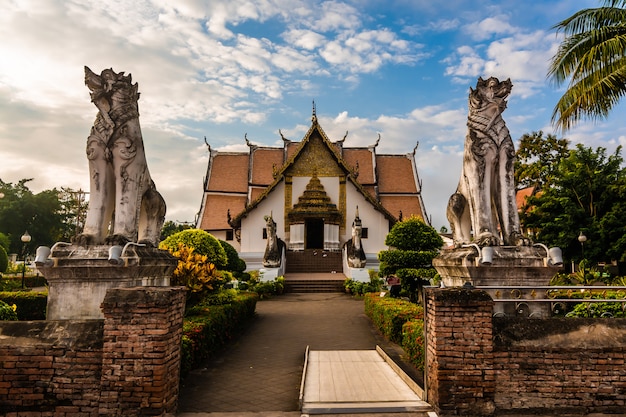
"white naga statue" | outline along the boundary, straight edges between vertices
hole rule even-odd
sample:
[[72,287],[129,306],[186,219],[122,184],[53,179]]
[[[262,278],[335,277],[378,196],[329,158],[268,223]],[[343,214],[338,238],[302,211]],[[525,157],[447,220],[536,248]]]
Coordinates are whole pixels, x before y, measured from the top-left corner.
[[492,77],[486,80],[479,78],[475,90],[471,88],[469,96],[468,130],[465,141],[462,174],[456,191],[451,197],[448,204],[447,215],[452,230],[455,246],[472,243],[484,246],[504,245],[508,246],[529,245],[531,240],[523,237],[520,231],[519,217],[517,209],[513,167],[515,153],[513,141],[501,115],[507,104],[506,99],[511,92],[512,84],[510,79],[501,82],[496,78]]
[[347,259],[348,265],[353,268],[363,268],[366,264],[366,256],[362,244],[362,222],[359,216],[358,207],[357,205],[355,218],[352,224],[352,238],[345,243],[344,245],[346,249]]
[[91,92],[91,100],[99,110],[87,141],[86,153],[89,162],[90,182],[90,199],[83,233],[77,237],[76,243],[83,245],[108,244],[124,244],[128,242],[137,242],[153,246],[158,245],[166,210],[165,202],[156,189],[148,170],[139,121],[138,102],[139,96],[137,83],[132,84],[131,74],[126,76],[123,72],[117,73],[111,69],[104,69],[99,76],[85,66],[85,83]]

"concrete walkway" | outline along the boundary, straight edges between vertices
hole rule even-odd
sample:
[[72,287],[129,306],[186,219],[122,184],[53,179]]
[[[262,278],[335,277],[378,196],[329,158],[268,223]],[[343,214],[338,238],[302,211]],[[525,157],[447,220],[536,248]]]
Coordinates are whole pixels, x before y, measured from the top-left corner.
[[[254,323],[235,345],[204,369],[193,371],[181,384],[178,417],[223,416],[285,417],[300,416],[298,400],[306,347],[315,350],[359,350],[374,349],[378,344],[395,360],[399,360],[401,349],[385,341],[373,327],[364,313],[363,300],[338,293],[316,294],[300,294],[296,293],[279,296],[257,303],[257,317]],[[420,413],[405,413],[401,416],[424,416]],[[413,369],[413,377],[418,378]]]

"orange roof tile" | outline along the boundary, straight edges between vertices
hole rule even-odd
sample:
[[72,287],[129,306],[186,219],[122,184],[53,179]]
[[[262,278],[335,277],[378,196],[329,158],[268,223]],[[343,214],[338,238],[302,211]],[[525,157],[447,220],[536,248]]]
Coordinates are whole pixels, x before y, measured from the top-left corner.
[[405,220],[413,215],[423,219],[424,215],[420,206],[420,199],[416,196],[406,196],[389,195],[385,196],[381,196],[380,200],[382,205],[393,215],[398,219],[401,210],[402,216]]
[[211,173],[208,188],[209,191],[217,191],[240,192],[247,193],[248,189],[248,154],[218,153],[212,160]]
[[517,191],[516,194],[516,201],[517,209],[520,210],[526,205],[526,199],[534,194],[535,189],[534,185],[533,187],[528,187]]
[[274,180],[273,174],[274,170],[277,171],[283,166],[283,149],[279,148],[256,148],[252,154],[252,173],[251,184],[258,185],[270,185]]
[[370,149],[358,148],[344,148],[343,153],[343,157],[347,165],[354,171],[356,168],[358,161],[358,174],[357,181],[363,185],[375,183],[375,177],[373,163],[372,152]]
[[378,175],[379,194],[390,193],[417,193],[417,187],[416,187],[412,161],[403,155],[377,155],[376,160]]
[[205,230],[217,230],[232,229],[228,222],[227,214],[229,209],[232,217],[244,210],[247,197],[239,195],[210,194],[206,196],[205,209],[205,214],[202,219],[199,228]]

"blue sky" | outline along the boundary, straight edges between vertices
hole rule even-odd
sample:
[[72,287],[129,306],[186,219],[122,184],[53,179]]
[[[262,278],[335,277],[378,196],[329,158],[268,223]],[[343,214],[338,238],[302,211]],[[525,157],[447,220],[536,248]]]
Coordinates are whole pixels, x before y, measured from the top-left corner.
[[138,0],[130,2],[102,0],[0,0],[0,169],[0,179],[10,182],[33,177],[30,187],[35,192],[56,187],[89,188],[85,142],[96,113],[83,80],[83,65],[98,73],[105,68],[131,73],[139,85],[141,122],[150,172],[168,205],[168,220],[192,221],[199,208],[208,157],[204,136],[214,149],[245,150],[244,134],[258,145],[281,145],[278,129],[291,140],[300,140],[310,125],[312,101],[316,102],[318,120],[332,141],[340,139],[349,131],[345,146],[372,145],[380,132],[379,153],[411,153],[419,141],[416,155],[427,212],[436,228],[446,225],[445,206],[459,179],[467,113],[467,94],[479,76],[511,78],[514,86],[504,118],[515,141],[525,133],[541,130],[593,147],[604,146],[611,152],[626,141],[623,104],[616,108],[607,121],[582,123],[564,135],[554,131],[550,123],[551,112],[561,92],[545,80],[548,64],[561,39],[550,27],[580,9],[600,5],[596,0],[459,1],[403,0],[308,1],[290,0]]

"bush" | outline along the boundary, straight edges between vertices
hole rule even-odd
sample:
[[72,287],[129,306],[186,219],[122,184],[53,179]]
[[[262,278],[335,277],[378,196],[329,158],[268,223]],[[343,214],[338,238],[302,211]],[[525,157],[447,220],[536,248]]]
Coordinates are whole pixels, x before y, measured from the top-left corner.
[[278,295],[283,294],[284,290],[284,281],[285,281],[283,276],[278,276],[275,280],[271,281],[265,281],[259,282],[258,277],[252,278],[246,283],[239,283],[240,290],[246,289],[249,291],[257,293],[261,299],[270,297],[273,295]]
[[235,297],[225,296],[231,301],[227,304],[221,305],[213,305],[214,297],[209,301],[200,303],[188,311],[187,317],[184,319],[181,356],[181,376],[185,376],[189,371],[202,365],[222,350],[224,346],[242,333],[254,316],[258,296],[253,293],[241,293]]
[[229,280],[233,277],[226,271],[221,272],[216,269],[215,265],[209,262],[207,256],[194,253],[194,249],[188,247],[181,243],[177,251],[171,253],[178,258],[178,264],[172,275],[171,281],[171,285],[176,286],[184,286],[189,290],[187,293],[187,305],[192,306],[202,299],[206,294],[219,291],[223,286],[227,279]]
[[576,305],[571,312],[567,313],[566,317],[600,318],[604,317],[625,318],[626,314],[623,303],[617,302],[591,302],[587,303],[581,303]]
[[187,229],[169,236],[159,244],[159,248],[168,250],[173,253],[178,250],[180,243],[190,248],[193,248],[195,253],[201,255],[206,256],[209,262],[215,265],[216,269],[225,269],[228,263],[228,259],[225,251],[218,240],[213,236],[207,232],[197,229]]
[[7,270],[9,263],[8,255],[4,247],[0,245],[0,274],[4,273]]
[[357,281],[347,278],[344,282],[344,287],[352,294],[361,296],[367,293],[380,292],[385,281],[380,278],[379,279],[377,274],[370,274],[370,282],[363,282]]
[[10,305],[17,305],[17,315],[19,320],[45,320],[46,316],[47,300],[48,292],[0,292],[0,300]]
[[423,308],[416,304],[404,300],[387,297],[381,297],[377,294],[371,293],[365,295],[365,313],[372,321],[375,327],[379,329],[384,336],[391,341],[398,344],[402,343],[402,327],[406,321],[418,319],[423,320]]
[[415,366],[419,370],[424,370],[425,352],[424,327],[423,320],[410,320],[405,323],[402,328],[402,347],[408,358],[409,362]]
[[16,310],[17,306],[15,304],[11,306],[6,303],[2,301],[0,301],[0,320],[11,321],[17,321],[18,319],[18,315],[17,317]]
[[239,258],[238,254],[234,247],[228,243],[222,240],[218,240],[224,250],[226,254],[227,258],[227,264],[225,269],[232,272],[239,273],[243,272],[246,268],[246,262]]
[[428,251],[437,250],[443,246],[443,240],[436,230],[417,217],[412,217],[403,221],[395,223],[385,240],[385,244],[389,246],[400,250],[415,251]]

